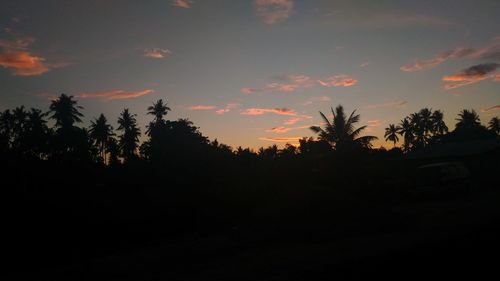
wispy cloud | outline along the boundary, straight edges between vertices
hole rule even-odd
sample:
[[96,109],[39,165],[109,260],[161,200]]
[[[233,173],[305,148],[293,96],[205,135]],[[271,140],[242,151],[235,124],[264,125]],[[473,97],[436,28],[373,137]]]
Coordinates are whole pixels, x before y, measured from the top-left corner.
[[302,140],[302,137],[284,137],[274,138],[260,137],[257,139],[262,140],[276,142],[289,142],[298,143],[301,138]]
[[496,80],[496,76],[494,73],[500,66],[500,64],[496,63],[487,63],[475,65],[463,70],[456,74],[445,76],[442,79],[443,81],[452,83],[445,85],[445,89],[453,89],[476,83],[483,80],[490,79]]
[[50,70],[49,66],[45,63],[46,59],[42,57],[35,56],[28,52],[20,51],[18,52],[13,52],[0,54],[0,66],[13,69],[13,74],[17,76],[35,76],[40,75],[49,71]]
[[172,53],[171,51],[167,49],[157,48],[149,48],[144,50],[144,56],[151,58],[157,59],[161,59],[169,57]]
[[480,48],[469,48],[461,47],[446,51],[439,54],[432,58],[428,59],[416,59],[414,62],[400,67],[400,70],[406,72],[414,72],[435,67],[449,60],[466,58],[469,59],[481,59],[500,60],[500,42],[493,42],[493,43],[484,47]]
[[245,115],[262,115],[268,113],[270,113],[280,115],[296,116],[297,112],[294,111],[286,108],[250,108],[241,112],[240,114]]
[[246,94],[251,94],[261,92],[269,92],[273,91],[284,92],[292,92],[296,91],[300,89],[311,87],[315,85],[320,85],[326,87],[347,87],[355,85],[358,81],[352,77],[348,75],[342,74],[332,76],[324,80],[316,80],[306,75],[301,74],[299,75],[277,75],[269,77],[276,82],[266,84],[266,86],[262,88],[243,88],[239,91]]
[[208,105],[193,105],[188,107],[189,110],[213,110],[217,108],[216,106]]
[[377,104],[373,104],[365,106],[364,109],[373,109],[378,108],[397,107],[401,107],[407,105],[408,102],[403,100],[395,100],[397,101],[392,101],[384,103]]
[[318,80],[318,82],[321,86],[328,87],[348,87],[356,85],[359,81],[357,80],[352,77],[348,75],[342,74],[338,75],[332,76],[324,80]]
[[293,125],[302,120],[303,119],[299,117],[296,117],[288,119],[282,124],[287,125]]
[[83,92],[78,94],[77,97],[82,98],[97,98],[105,100],[113,100],[128,99],[135,98],[143,96],[156,92],[152,89],[143,89],[145,90],[135,91],[113,90],[94,92]]
[[263,89],[253,88],[245,87],[247,88],[241,88],[240,91],[245,94],[251,94],[265,91]]
[[171,0],[170,5],[171,3],[171,6],[175,7],[188,9],[191,8],[192,1],[184,0]]
[[293,4],[294,4],[292,0],[254,0],[254,5],[257,15],[261,18],[264,23],[269,24],[275,24],[287,20],[291,15],[293,11]]
[[30,45],[34,43],[35,39],[32,37],[15,36],[10,30],[9,35],[17,37],[11,40],[0,39],[0,66],[4,68],[9,68],[13,70],[13,75],[18,76],[37,76],[45,73],[54,68],[62,67],[68,65],[65,63],[51,64],[46,62],[46,58],[34,54],[29,50]]
[[237,108],[242,105],[238,103],[228,103],[225,107],[217,109],[215,112],[217,114],[221,115],[231,111],[233,109]]
[[488,112],[493,111],[500,110],[500,105],[496,105],[488,108],[485,108],[481,109],[481,112]]
[[281,133],[285,133],[290,131],[295,130],[307,129],[311,127],[312,126],[304,126],[296,127],[292,127],[276,126],[278,127],[274,127],[268,130],[266,130],[266,132]]
[[364,68],[371,64],[370,62],[364,62],[360,64],[360,67]]

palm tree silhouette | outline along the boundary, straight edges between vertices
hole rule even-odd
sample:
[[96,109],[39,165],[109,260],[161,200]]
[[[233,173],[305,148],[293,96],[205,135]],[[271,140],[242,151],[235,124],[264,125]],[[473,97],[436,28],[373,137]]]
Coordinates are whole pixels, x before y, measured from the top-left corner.
[[3,149],[7,150],[11,147],[14,123],[15,121],[14,116],[9,109],[5,109],[0,115],[0,128],[1,144],[3,148]]
[[371,141],[378,139],[376,136],[366,136],[358,137],[360,134],[367,126],[362,126],[356,129],[355,129],[354,125],[359,122],[360,116],[359,114],[355,114],[356,110],[353,111],[347,119],[342,105],[338,105],[335,110],[331,108],[333,119],[331,122],[321,111],[319,112],[325,123],[325,127],[324,129],[319,126],[311,126],[310,129],[314,132],[318,134],[320,139],[328,142],[337,150],[341,150],[356,147],[362,147],[369,148],[371,145]]
[[385,128],[385,132],[384,136],[386,141],[392,141],[394,146],[396,146],[396,144],[399,140],[398,136],[398,132],[400,129],[401,128],[393,124],[389,124],[389,127]]
[[498,135],[500,134],[500,119],[498,117],[494,117],[489,121],[488,126],[488,127],[490,130]]
[[113,127],[107,123],[106,117],[101,113],[99,117],[94,120],[96,121],[91,121],[91,125],[89,131],[90,136],[94,141],[99,151],[99,156],[105,164],[106,162],[106,146],[108,143],[109,138],[115,135],[113,132]]
[[118,128],[119,131],[123,131],[119,138],[119,143],[120,149],[124,158],[126,162],[128,162],[136,157],[136,151],[138,147],[139,138],[140,134],[140,130],[137,126],[137,122],[134,114],[130,114],[130,113],[127,107],[121,114],[118,120],[119,127]]
[[74,123],[81,123],[82,121],[80,117],[83,117],[83,114],[78,111],[84,107],[77,105],[77,101],[73,100],[73,96],[68,96],[62,93],[57,99],[53,100],[50,106],[50,112],[52,112],[50,118],[56,120],[56,126],[64,130],[68,130],[72,128]]
[[167,102],[164,104],[162,99],[157,100],[159,101],[153,103],[153,105],[148,107],[147,110],[148,110],[147,114],[153,115],[155,118],[154,117],[154,122],[159,122],[163,121],[163,116],[167,115],[168,111],[172,110],[167,106]]
[[480,120],[478,114],[473,109],[471,110],[463,109],[458,115],[459,118],[455,119],[459,122],[455,125],[457,129],[471,129],[476,128],[481,126]]
[[442,135],[446,133],[448,133],[448,128],[445,123],[444,120],[444,113],[439,110],[437,110],[433,112],[431,117],[432,123],[432,130],[433,134],[438,135]]
[[414,138],[415,138],[413,124],[411,123],[409,118],[408,117],[400,121],[398,133],[402,136],[404,141],[403,146],[403,150],[406,152],[410,151],[411,148],[413,144]]
[[27,118],[25,132],[24,143],[26,151],[33,155],[43,158],[43,154],[47,152],[48,144],[48,139],[50,135],[50,131],[46,123],[48,122],[44,118],[47,114],[36,108],[32,108],[27,114]]

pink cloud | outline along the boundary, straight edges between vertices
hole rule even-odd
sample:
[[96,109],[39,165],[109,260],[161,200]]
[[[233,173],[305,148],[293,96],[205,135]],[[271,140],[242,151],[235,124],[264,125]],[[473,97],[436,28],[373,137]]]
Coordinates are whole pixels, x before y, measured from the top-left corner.
[[286,125],[293,125],[302,120],[302,118],[295,117],[297,118],[291,118],[287,120],[282,124]]
[[151,48],[149,49],[145,49],[144,52],[144,56],[151,58],[158,59],[166,58],[167,57],[171,55],[172,53],[171,51],[167,49],[155,48]]
[[358,81],[349,75],[341,74],[339,75],[332,76],[324,80],[318,80],[319,84],[325,87],[348,87],[356,85]]
[[239,114],[246,115],[262,115],[266,113],[271,113],[279,115],[282,115],[295,116],[298,114],[294,111],[286,108],[249,108]]
[[299,85],[294,84],[276,83],[271,83],[267,85],[266,86],[267,89],[279,91],[284,92],[292,92],[298,89],[299,87]]
[[254,5],[257,15],[261,18],[264,23],[269,24],[275,24],[284,21],[289,18],[293,11],[293,0],[255,0]]
[[500,110],[500,105],[496,105],[488,108],[481,109],[481,112],[487,112],[491,111]]
[[292,128],[288,128],[281,126],[277,126],[279,127],[274,127],[268,130],[265,131],[267,132],[284,133],[290,131],[291,129]]
[[107,91],[91,92],[83,92],[77,95],[77,97],[82,98],[98,98],[106,100],[111,100],[126,99],[135,98],[154,93],[154,89],[143,89],[145,90],[137,91],[112,90]]
[[487,63],[475,65],[463,70],[456,74],[445,76],[441,79],[444,81],[453,83],[445,85],[446,90],[453,89],[476,83],[484,80],[489,79],[496,80],[496,76],[498,76],[493,73],[499,68],[500,68],[500,64],[494,63]]
[[191,1],[185,0],[172,0],[171,2],[171,6],[175,7],[188,9],[191,8]]
[[13,52],[0,54],[0,66],[13,69],[13,74],[17,76],[35,76],[40,75],[49,71],[50,70],[49,66],[44,61],[47,59],[33,55],[31,53],[23,51]]
[[245,88],[241,88],[240,91],[245,94],[250,94],[264,91],[262,89],[252,88],[247,87]]
[[188,107],[189,110],[212,110],[216,109],[216,106],[206,105],[193,105]]

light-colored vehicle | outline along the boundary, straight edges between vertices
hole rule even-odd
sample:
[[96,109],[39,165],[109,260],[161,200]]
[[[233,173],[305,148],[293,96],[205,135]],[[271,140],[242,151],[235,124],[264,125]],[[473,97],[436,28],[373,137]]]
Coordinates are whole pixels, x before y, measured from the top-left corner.
[[470,172],[465,165],[459,162],[443,162],[439,163],[436,163],[424,165],[417,168],[414,187],[411,189],[411,193],[416,194],[426,194],[430,195],[434,194],[453,193],[461,193],[469,191],[471,184]]

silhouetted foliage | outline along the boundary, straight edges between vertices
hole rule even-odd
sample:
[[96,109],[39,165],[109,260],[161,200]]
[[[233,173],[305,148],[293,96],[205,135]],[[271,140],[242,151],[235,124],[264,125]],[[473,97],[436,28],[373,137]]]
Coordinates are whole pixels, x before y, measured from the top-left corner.
[[358,148],[371,148],[371,142],[378,138],[374,136],[359,136],[360,134],[367,126],[362,126],[356,129],[355,129],[354,125],[359,122],[360,116],[353,111],[347,119],[343,108],[340,104],[335,110],[331,109],[333,119],[331,122],[321,111],[320,114],[323,120],[326,124],[324,129],[318,126],[312,126],[311,130],[319,135],[319,138],[330,143],[335,150],[350,150]]
[[137,126],[136,115],[130,113],[128,109],[124,109],[121,113],[118,121],[119,127],[116,129],[123,132],[119,137],[119,142],[120,150],[125,162],[129,162],[135,160],[137,156],[137,149],[139,145],[139,136],[141,135],[140,130]]

